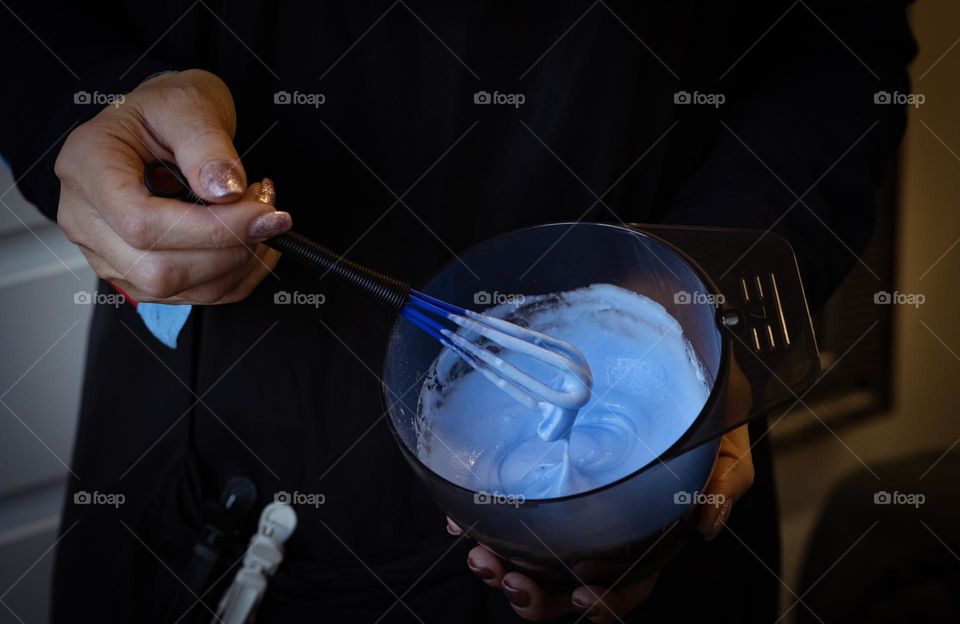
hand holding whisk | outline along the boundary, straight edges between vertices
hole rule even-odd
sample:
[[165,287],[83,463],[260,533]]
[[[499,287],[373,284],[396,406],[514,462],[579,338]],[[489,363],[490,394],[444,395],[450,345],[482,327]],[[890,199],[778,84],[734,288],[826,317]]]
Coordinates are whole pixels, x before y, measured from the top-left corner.
[[[412,289],[404,282],[346,259],[293,230],[268,240],[264,243],[312,270],[332,277],[362,292],[379,304],[410,322],[435,339],[503,391],[528,408],[540,412],[545,417],[541,426],[549,429],[540,433],[547,440],[559,439],[570,429],[577,413],[591,397],[592,377],[587,361],[576,347],[567,342],[504,320],[461,308]],[[155,195],[205,204],[190,188],[183,175],[174,163],[162,159],[147,164],[144,174],[145,185]],[[517,352],[549,366],[559,374],[553,386],[541,381],[498,355],[501,350]],[[484,347],[477,336],[498,346],[498,352]]]

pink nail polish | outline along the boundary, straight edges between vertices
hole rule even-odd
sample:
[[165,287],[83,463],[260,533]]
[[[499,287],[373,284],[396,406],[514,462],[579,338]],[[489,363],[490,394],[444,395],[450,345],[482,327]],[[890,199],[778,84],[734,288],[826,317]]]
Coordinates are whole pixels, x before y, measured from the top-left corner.
[[477,565],[473,560],[468,558],[468,562],[467,563],[468,567],[475,575],[484,580],[488,580],[494,578],[494,573],[490,570],[488,568]]
[[572,604],[575,610],[582,614],[586,612],[593,607],[595,603],[589,603],[582,600],[578,598],[572,598]]
[[204,165],[200,172],[200,182],[210,195],[219,198],[225,198],[233,195],[238,196],[242,195],[245,189],[242,177],[237,169],[229,160],[215,160]]
[[523,590],[511,586],[506,583],[501,583],[503,592],[510,603],[517,607],[523,608],[529,606],[531,602],[531,598],[529,593]]
[[274,211],[259,216],[251,222],[248,233],[249,238],[254,241],[263,241],[288,231],[292,226],[292,219],[289,213],[280,211]]
[[459,536],[463,534],[462,530],[458,526],[448,519],[446,528],[448,533],[453,536]]

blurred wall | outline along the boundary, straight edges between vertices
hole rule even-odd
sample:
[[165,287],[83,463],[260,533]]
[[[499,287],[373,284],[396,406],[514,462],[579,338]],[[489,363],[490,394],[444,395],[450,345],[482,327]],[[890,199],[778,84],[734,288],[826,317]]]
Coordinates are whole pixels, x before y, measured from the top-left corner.
[[91,305],[74,303],[74,293],[93,290],[95,279],[80,253],[61,232],[18,194],[8,169],[0,167],[0,384],[0,602],[0,623],[46,622],[48,589],[53,556],[51,548],[56,535],[79,403],[82,364]]
[[[921,49],[912,69],[913,92],[924,96],[924,104],[910,109],[908,130],[901,152],[900,194],[901,214],[897,234],[897,289],[902,293],[924,294],[925,302],[917,308],[904,305],[895,308],[893,391],[894,408],[881,418],[835,431],[836,436],[826,431],[815,443],[775,455],[780,491],[785,561],[783,581],[799,594],[799,563],[814,521],[821,511],[824,495],[838,479],[854,471],[875,470],[886,461],[925,450],[960,453],[960,337],[958,281],[960,274],[960,3],[955,0],[923,0],[912,6],[912,22]],[[918,539],[936,540],[917,523]],[[810,414],[798,411],[787,418],[814,418]],[[786,605],[794,602],[784,588]]]

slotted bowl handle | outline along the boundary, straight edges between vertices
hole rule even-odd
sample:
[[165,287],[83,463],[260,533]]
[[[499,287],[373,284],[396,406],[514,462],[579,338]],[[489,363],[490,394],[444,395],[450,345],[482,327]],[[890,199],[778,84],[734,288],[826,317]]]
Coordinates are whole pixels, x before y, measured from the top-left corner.
[[789,242],[778,234],[757,230],[634,224],[634,228],[664,241],[684,255],[709,278],[709,285],[723,295],[723,302],[719,304],[717,321],[725,337],[730,340],[736,361],[751,385],[753,405],[748,416],[737,418],[718,409],[718,415],[688,434],[671,455],[694,447],[727,431],[797,400],[815,381],[820,371],[820,359],[812,322],[795,254]]

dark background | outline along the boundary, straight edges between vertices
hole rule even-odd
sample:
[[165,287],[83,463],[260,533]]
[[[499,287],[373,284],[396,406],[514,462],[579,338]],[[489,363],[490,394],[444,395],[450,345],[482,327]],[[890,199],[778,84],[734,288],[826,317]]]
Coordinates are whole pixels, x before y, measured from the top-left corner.
[[[782,600],[786,623],[811,615],[794,601],[812,585],[816,590],[804,601],[824,600],[816,592],[857,588],[861,579],[850,577],[844,567],[871,556],[891,562],[896,557],[944,566],[960,566],[949,534],[957,530],[934,510],[956,495],[936,488],[957,481],[956,457],[960,456],[960,325],[956,321],[960,263],[960,89],[960,5],[953,0],[925,0],[912,7],[912,21],[921,52],[912,68],[913,92],[924,97],[923,105],[910,109],[910,124],[896,169],[878,200],[878,224],[874,243],[857,266],[817,320],[825,371],[830,371],[802,407],[771,417],[780,500],[784,558]],[[0,618],[0,622],[45,622],[52,553],[78,406],[81,366],[91,306],[74,304],[74,293],[95,288],[94,275],[60,231],[21,199],[6,168],[0,174],[0,329]],[[874,491],[929,492],[922,509],[871,506]],[[921,306],[871,306],[870,295],[879,289],[924,295]],[[832,519],[839,519],[845,531],[828,528]]]

